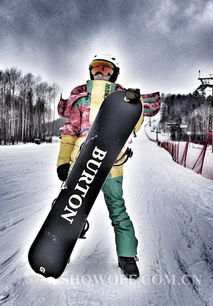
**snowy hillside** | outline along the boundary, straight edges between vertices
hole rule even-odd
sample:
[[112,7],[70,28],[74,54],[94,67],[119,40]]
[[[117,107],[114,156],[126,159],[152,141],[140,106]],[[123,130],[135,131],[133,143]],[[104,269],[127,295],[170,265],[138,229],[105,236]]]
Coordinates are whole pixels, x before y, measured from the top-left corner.
[[98,198],[89,217],[90,227],[86,240],[79,240],[74,251],[70,262],[62,276],[58,280],[46,279],[32,271],[27,260],[27,254],[30,246],[45,218],[50,208],[52,200],[57,196],[61,185],[56,176],[55,164],[59,147],[59,143],[49,144],[0,147],[0,263],[0,305],[15,305],[19,306],[28,305],[63,305],[107,305],[114,306],[149,305],[190,306],[213,305],[213,181],[196,174],[191,170],[184,168],[173,162],[169,154],[163,149],[148,140],[142,131],[133,146],[134,153],[133,158],[128,161],[125,168],[124,194],[128,211],[134,223],[139,245],[138,254],[141,277],[136,280],[127,280],[117,266],[113,232],[103,198],[101,193]]

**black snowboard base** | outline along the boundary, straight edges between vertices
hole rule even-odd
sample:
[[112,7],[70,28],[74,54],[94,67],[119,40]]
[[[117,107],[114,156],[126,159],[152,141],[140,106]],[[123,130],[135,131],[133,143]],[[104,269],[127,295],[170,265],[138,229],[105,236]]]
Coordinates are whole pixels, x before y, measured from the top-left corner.
[[116,91],[110,94],[103,102],[100,108],[94,123],[85,141],[73,168],[64,184],[60,193],[32,245],[29,251],[28,257],[30,265],[34,271],[46,277],[50,277],[58,278],[63,272],[70,258],[71,254],[76,242],[83,230],[89,213],[102,186],[106,178],[128,138],[140,118],[142,110],[142,104],[140,100],[140,90],[129,89],[126,91]]

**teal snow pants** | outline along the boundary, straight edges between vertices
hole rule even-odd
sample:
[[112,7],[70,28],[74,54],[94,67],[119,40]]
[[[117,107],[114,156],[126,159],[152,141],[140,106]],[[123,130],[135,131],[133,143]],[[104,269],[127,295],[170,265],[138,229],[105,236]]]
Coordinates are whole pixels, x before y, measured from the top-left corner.
[[109,174],[102,188],[104,195],[105,200],[109,213],[110,218],[112,222],[112,225],[114,228],[117,256],[132,257],[137,255],[137,246],[138,242],[135,236],[135,233],[133,225],[126,211],[125,203],[123,197],[123,191],[122,187],[123,177],[121,176],[112,178],[111,174]]

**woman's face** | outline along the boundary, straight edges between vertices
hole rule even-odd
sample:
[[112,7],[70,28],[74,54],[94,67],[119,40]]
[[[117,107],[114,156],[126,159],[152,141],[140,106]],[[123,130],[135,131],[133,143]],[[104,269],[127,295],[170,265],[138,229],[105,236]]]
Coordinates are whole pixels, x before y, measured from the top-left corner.
[[109,81],[109,80],[111,76],[104,75],[100,72],[101,73],[96,73],[98,74],[94,75],[94,80],[102,80]]

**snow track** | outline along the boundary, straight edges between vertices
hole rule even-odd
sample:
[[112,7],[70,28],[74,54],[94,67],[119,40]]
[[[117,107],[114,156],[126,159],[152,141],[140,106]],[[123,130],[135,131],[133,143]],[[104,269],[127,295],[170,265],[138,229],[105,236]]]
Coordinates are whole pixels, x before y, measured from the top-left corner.
[[136,140],[133,148],[134,154],[125,167],[124,194],[128,211],[135,226],[136,234],[139,241],[138,255],[140,259],[138,264],[142,276],[136,280],[126,279],[117,265],[117,260],[115,252],[114,236],[102,194],[98,198],[89,217],[90,229],[86,240],[79,240],[73,253],[70,263],[61,277],[57,280],[44,278],[34,273],[29,266],[27,259],[27,254],[30,246],[51,207],[51,203],[61,188],[55,172],[55,163],[59,147],[57,144],[28,145],[0,147],[0,186],[0,305],[109,305],[113,306],[146,305],[175,305],[188,306],[213,305],[213,203],[212,199],[213,191],[213,182],[197,174],[174,163],[168,153],[148,140],[142,132]]

